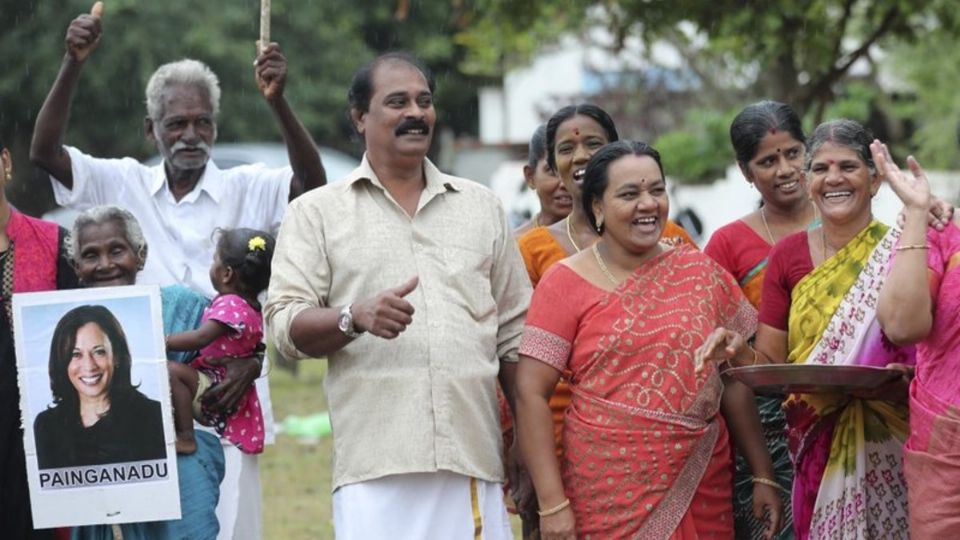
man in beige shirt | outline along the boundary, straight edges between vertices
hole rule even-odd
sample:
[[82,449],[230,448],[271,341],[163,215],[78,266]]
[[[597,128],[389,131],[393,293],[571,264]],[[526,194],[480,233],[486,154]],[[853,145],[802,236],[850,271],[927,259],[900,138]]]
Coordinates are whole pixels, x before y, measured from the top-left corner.
[[329,370],[325,383],[334,435],[333,510],[337,538],[511,538],[500,486],[504,478],[496,391],[497,377],[511,396],[516,357],[531,288],[500,203],[492,192],[471,181],[443,174],[426,158],[435,124],[432,78],[414,57],[392,52],[356,72],[349,94],[352,118],[368,149],[360,166],[343,181],[307,193],[290,204],[279,233],[265,314],[275,342],[288,357],[328,357]]

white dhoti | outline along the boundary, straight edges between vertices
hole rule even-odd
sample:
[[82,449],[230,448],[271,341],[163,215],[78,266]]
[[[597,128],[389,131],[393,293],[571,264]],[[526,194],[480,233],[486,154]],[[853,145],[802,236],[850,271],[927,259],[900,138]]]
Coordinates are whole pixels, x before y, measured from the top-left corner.
[[333,513],[335,532],[338,540],[406,539],[415,540],[438,538],[457,540],[505,540],[514,538],[503,500],[502,484],[484,481],[445,471],[433,473],[400,474],[342,486],[333,493]]
[[[220,486],[219,500],[216,512],[220,527],[218,540],[261,540],[263,536],[261,487],[258,455],[245,454],[226,439],[222,439],[225,460],[225,474]],[[272,445],[275,439],[275,432],[271,401],[266,377],[262,376],[256,380],[257,390],[265,425],[265,444]]]

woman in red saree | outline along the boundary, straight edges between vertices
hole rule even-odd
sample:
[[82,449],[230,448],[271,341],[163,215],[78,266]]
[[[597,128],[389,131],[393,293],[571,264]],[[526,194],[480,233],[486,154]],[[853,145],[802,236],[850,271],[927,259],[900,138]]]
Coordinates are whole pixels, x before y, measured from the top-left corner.
[[[659,154],[645,144],[622,141],[601,148],[587,166],[583,188],[583,204],[592,228],[601,232],[599,242],[550,268],[536,289],[527,320],[517,378],[518,432],[524,460],[536,487],[541,519],[541,535],[545,540],[575,538],[733,538],[731,461],[725,422],[718,412],[723,385],[715,368],[696,372],[692,353],[718,322],[749,332],[756,325],[756,313],[733,279],[706,255],[685,246],[671,248],[659,242],[666,222],[668,203]],[[548,399],[563,371],[570,370],[571,403],[565,416],[562,457],[556,458]],[[773,490],[766,500],[779,504]]]

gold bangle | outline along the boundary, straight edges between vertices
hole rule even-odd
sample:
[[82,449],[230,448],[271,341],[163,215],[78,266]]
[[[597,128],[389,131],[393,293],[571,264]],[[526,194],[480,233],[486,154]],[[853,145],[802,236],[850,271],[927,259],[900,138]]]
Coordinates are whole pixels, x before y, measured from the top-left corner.
[[910,245],[903,245],[895,247],[895,251],[916,250],[924,250],[928,249],[928,246],[924,244],[912,244]]
[[540,517],[545,517],[553,515],[560,512],[566,508],[571,504],[568,498],[556,506],[547,510],[538,510],[537,512]]
[[778,482],[767,478],[759,477],[751,477],[751,481],[756,484],[761,484],[776,488],[782,491],[787,492],[787,490],[781,486]]

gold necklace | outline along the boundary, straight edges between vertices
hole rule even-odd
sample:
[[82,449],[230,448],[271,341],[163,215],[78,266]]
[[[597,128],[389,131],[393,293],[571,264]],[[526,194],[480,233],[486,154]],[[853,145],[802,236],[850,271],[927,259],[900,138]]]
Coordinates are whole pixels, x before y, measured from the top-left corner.
[[605,264],[601,255],[598,248],[599,241],[592,244],[592,250],[599,267],[602,272],[607,278],[615,287],[619,286],[619,281],[614,277]]
[[581,252],[581,249],[575,241],[573,235],[574,231],[572,223],[571,216],[566,217],[566,230],[568,238],[571,244],[575,249],[577,253]]
[[772,245],[776,244],[775,238],[772,234],[771,230],[769,227],[765,214],[765,206],[761,206],[760,211],[762,223],[764,227],[771,244]]
[[534,218],[534,223],[535,227],[541,227],[543,226],[540,221],[541,213],[538,213]]
[[[823,225],[821,222],[821,229],[820,233],[821,243],[821,249],[822,259],[824,263],[827,259],[827,246],[825,234],[825,230]],[[831,250],[835,254],[838,252],[831,246]]]
[[[760,207],[761,220],[771,245],[776,244],[776,240],[771,231],[769,227],[767,219],[765,215],[765,205]],[[813,208],[814,218],[814,223],[819,217],[817,207],[811,202]]]

